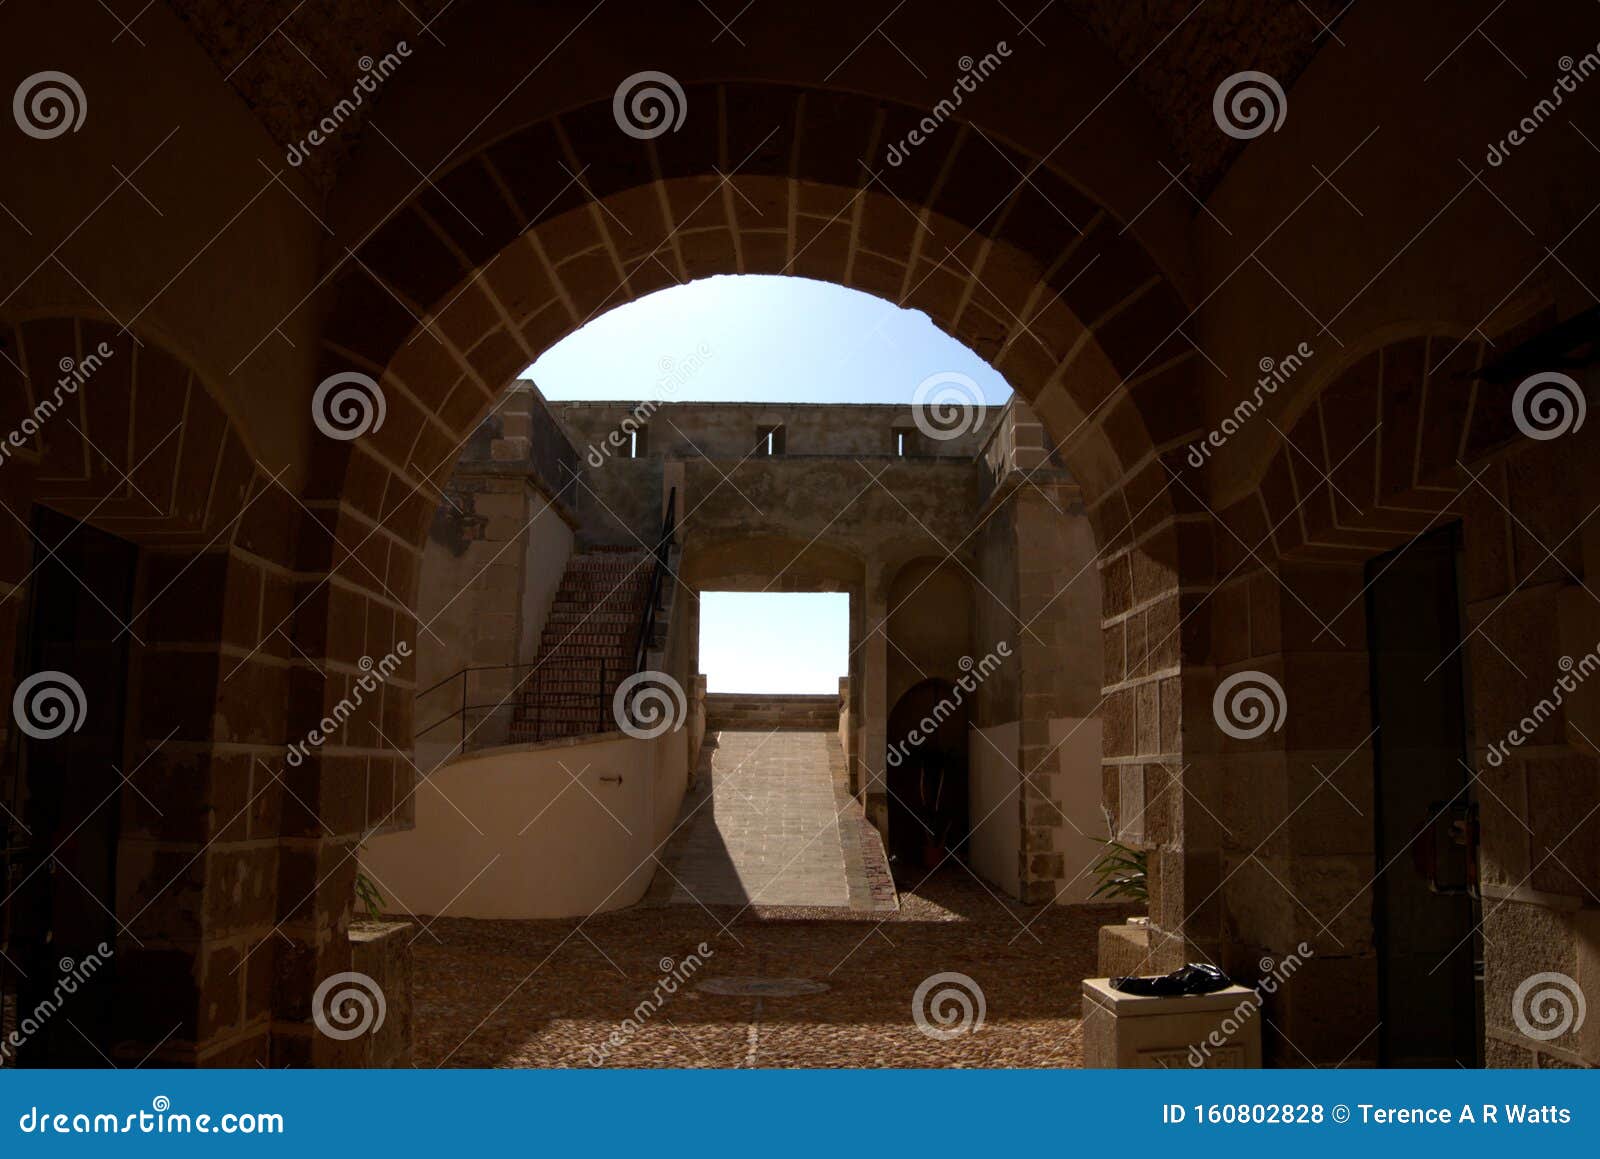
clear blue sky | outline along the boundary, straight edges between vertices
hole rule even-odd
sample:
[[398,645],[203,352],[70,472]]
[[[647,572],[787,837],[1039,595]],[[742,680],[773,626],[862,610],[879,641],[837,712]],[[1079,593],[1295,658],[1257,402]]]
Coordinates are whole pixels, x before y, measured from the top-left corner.
[[[1011,393],[1003,378],[966,346],[938,329],[926,315],[838,285],[799,278],[745,275],[712,277],[658,292],[608,311],[549,349],[525,373],[549,400],[632,400],[910,403],[917,385],[932,374],[958,372],[975,380],[988,407],[1002,406]],[[701,666],[711,691],[832,692],[848,666],[848,596],[841,594],[749,593],[705,593],[702,603]]]
[[709,692],[832,693],[848,668],[848,595],[843,593],[796,593],[704,592],[701,596],[700,664]]
[[[933,373],[960,372],[977,382],[989,407],[1002,405],[1011,393],[1002,376],[962,343],[937,328],[924,312],[902,309],[881,298],[829,283],[790,276],[717,276],[662,290],[606,312],[549,349],[525,373],[549,400],[667,399],[685,401],[748,401],[909,403],[918,384]],[[670,393],[660,389],[663,359],[679,367],[702,349],[701,365]]]

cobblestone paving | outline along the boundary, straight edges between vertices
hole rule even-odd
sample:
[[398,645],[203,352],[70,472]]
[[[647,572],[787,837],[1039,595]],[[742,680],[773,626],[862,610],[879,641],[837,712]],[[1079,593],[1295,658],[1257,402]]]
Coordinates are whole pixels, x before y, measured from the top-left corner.
[[[483,921],[440,918],[415,940],[416,1061],[419,1066],[837,1067],[1078,1066],[1080,981],[1095,970],[1097,928],[1134,911],[1120,906],[1033,908],[999,903],[960,866],[950,865],[902,896],[898,911],[727,906],[640,906],[579,921]],[[941,1041],[921,1033],[913,1017],[913,994],[923,979],[950,970],[968,975],[984,995],[985,1018],[981,1029]],[[829,984],[826,992],[785,998],[723,997],[696,988],[711,977],[809,978]],[[665,993],[663,977],[684,977]]]
[[835,732],[723,730],[708,739],[696,786],[685,801],[679,828],[662,854],[662,866],[649,894],[651,902],[696,905],[843,907],[870,910],[893,909],[895,902],[881,843],[848,791],[842,749]]

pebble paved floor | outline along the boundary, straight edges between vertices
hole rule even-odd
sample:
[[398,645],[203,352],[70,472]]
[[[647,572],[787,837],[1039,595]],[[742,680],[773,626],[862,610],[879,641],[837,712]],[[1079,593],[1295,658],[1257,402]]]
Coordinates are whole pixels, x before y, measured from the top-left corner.
[[[1096,929],[1127,914],[1119,907],[1053,907],[1044,911],[999,904],[958,865],[902,896],[900,910],[877,914],[835,909],[832,921],[738,907],[640,906],[577,922],[439,919],[415,941],[415,1065],[497,1067],[1067,1067],[1080,1065],[1080,980],[1095,973]],[[982,1028],[942,1040],[925,1035],[916,1024],[912,1001],[919,983],[945,971],[966,974],[983,996]],[[700,987],[709,979],[806,978],[828,984],[824,992],[784,998],[722,996]],[[663,976],[683,975],[702,942],[701,964],[651,1006]]]
[[[415,938],[415,1061],[418,1066],[557,1067],[864,1067],[1079,1066],[1080,981],[1095,972],[1097,929],[1134,911],[1124,906],[1027,907],[1005,900],[954,860],[894,898],[878,841],[842,789],[842,761],[818,734],[780,734],[771,752],[746,735],[724,733],[701,772],[699,789],[718,825],[699,829],[695,794],[684,805],[690,820],[663,854],[664,864],[690,874],[678,881],[662,871],[642,905],[581,920],[519,921],[436,919]],[[956,982],[973,1014],[964,1023],[960,1000],[921,1003],[922,1021],[937,1030],[939,1012],[955,1016],[962,1033],[934,1038],[919,1028],[915,999],[919,984],[949,972],[967,976]],[[706,982],[796,979],[826,984],[826,990],[787,997],[714,994]],[[826,853],[795,854],[811,835]],[[818,772],[818,752],[826,754],[827,779]],[[802,872],[779,871],[786,855]],[[778,784],[785,768],[799,783]]]

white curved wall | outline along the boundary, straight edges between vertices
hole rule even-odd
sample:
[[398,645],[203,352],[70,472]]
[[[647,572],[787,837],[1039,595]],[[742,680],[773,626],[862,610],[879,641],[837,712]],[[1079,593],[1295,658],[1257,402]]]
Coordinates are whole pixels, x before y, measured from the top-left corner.
[[361,860],[392,912],[482,918],[543,918],[580,916],[630,905],[642,898],[656,866],[652,854],[676,823],[686,784],[689,730],[681,729],[652,741],[619,737],[580,744],[499,749],[462,759],[437,770],[417,791],[415,829],[371,839]]

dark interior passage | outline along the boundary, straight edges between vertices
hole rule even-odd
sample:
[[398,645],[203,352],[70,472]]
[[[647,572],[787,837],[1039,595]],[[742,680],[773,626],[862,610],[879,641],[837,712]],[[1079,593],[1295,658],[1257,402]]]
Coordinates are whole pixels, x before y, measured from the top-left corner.
[[1377,880],[1373,911],[1379,966],[1379,1058],[1382,1065],[1425,1067],[1479,1066],[1482,1041],[1476,855],[1476,809],[1466,759],[1466,725],[1461,618],[1457,579],[1460,527],[1451,525],[1369,565],[1367,602],[1374,724]]
[[5,823],[4,939],[15,1020],[22,1042],[8,1062],[15,1065],[90,1067],[106,1066],[115,1040],[116,856],[121,796],[129,635],[123,629],[131,606],[137,553],[133,545],[40,507],[34,512],[35,560],[17,655],[17,698],[12,707]]

